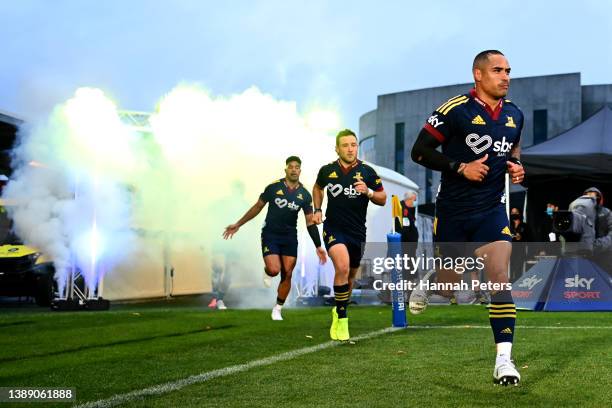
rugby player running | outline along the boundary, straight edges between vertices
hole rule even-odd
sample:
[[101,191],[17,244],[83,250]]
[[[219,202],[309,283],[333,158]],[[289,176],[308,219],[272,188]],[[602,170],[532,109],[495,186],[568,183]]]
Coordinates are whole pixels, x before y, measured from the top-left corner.
[[271,314],[272,320],[283,320],[281,310],[290,292],[292,272],[296,264],[298,243],[297,236],[297,223],[298,213],[301,208],[304,213],[308,232],[316,248],[317,255],[321,263],[325,263],[327,259],[325,251],[322,247],[318,229],[313,221],[312,200],[311,195],[299,181],[299,177],[301,173],[301,159],[296,156],[291,156],[286,159],[285,178],[280,179],[268,185],[260,196],[257,202],[235,223],[227,226],[223,234],[224,239],[231,239],[240,227],[258,215],[267,203],[269,205],[261,235],[261,244],[265,275],[264,282],[266,286],[270,286],[272,277],[277,276],[280,272],[281,276],[277,291],[277,299]]
[[333,340],[348,341],[350,337],[348,323],[347,308],[349,303],[353,280],[357,273],[363,253],[362,249],[366,239],[366,218],[367,208],[370,201],[377,205],[383,206],[386,201],[386,195],[381,181],[374,169],[357,159],[358,151],[357,135],[348,128],[337,133],[335,149],[339,159],[320,168],[313,190],[313,200],[314,210],[313,221],[317,224],[322,223],[322,213],[323,193],[326,188],[328,201],[323,231],[324,243],[333,263],[335,271],[334,282],[335,306],[332,310],[332,322],[329,335]]
[[[520,159],[520,138],[523,125],[523,114],[517,106],[505,98],[508,92],[510,79],[510,67],[504,55],[498,50],[488,50],[480,53],[474,58],[472,70],[476,86],[469,93],[451,98],[434,111],[420,132],[412,150],[412,159],[417,163],[434,170],[441,171],[441,183],[436,202],[436,216],[434,220],[434,241],[438,243],[467,242],[483,243],[475,251],[475,255],[484,258],[486,278],[493,283],[503,283],[506,290],[492,291],[489,316],[497,352],[493,376],[495,384],[519,384],[520,376],[511,359],[511,355],[515,326],[516,310],[508,284],[508,266],[512,248],[508,217],[505,211],[505,172],[509,173],[512,183],[522,183],[524,172]],[[409,306],[412,313],[420,313],[426,308],[431,291],[416,290],[412,293]],[[458,282],[462,277],[449,270],[437,270],[437,282]],[[441,152],[435,150],[442,145]]]

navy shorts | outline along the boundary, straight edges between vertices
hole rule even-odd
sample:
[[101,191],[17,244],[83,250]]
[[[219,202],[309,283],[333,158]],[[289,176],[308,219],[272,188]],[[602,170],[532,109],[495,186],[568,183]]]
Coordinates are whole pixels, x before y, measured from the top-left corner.
[[512,235],[509,228],[509,222],[504,205],[500,205],[484,212],[470,217],[450,217],[437,213],[434,222],[434,242],[466,242],[489,243],[497,241],[512,241]]
[[261,237],[261,242],[262,256],[275,255],[284,256],[297,257],[297,252],[298,244],[297,237],[293,237],[285,235],[271,233],[265,232],[267,233],[262,232]]
[[337,244],[344,244],[348,250],[349,256],[350,268],[355,268],[359,267],[363,254],[363,249],[365,241],[365,236],[353,233],[348,233],[343,229],[324,223],[323,230],[323,239],[327,252],[333,246]]

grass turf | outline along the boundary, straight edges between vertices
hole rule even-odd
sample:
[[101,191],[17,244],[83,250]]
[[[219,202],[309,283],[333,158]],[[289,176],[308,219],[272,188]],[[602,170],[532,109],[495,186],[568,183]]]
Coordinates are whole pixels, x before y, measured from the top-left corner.
[[[197,384],[163,395],[127,402],[124,406],[136,407],[201,406],[406,406],[422,405],[443,406],[539,406],[562,405],[607,406],[612,399],[612,350],[610,313],[541,313],[519,312],[518,325],[531,327],[516,330],[514,357],[523,377],[520,387],[503,388],[492,385],[494,351],[490,328],[414,328],[324,350]],[[157,308],[131,306],[105,312],[79,313],[59,313],[31,311],[0,314],[0,386],[41,387],[70,387],[76,389],[78,403],[93,401],[209,371],[271,356],[328,341],[329,308],[284,309],[284,322],[271,322],[268,310],[243,310],[211,311],[191,307]],[[409,316],[411,326],[488,326],[487,311],[480,306],[431,307],[421,316]],[[390,326],[389,307],[352,307],[349,312],[352,336],[367,333]],[[551,329],[550,327],[593,326],[602,328],[586,329]]]

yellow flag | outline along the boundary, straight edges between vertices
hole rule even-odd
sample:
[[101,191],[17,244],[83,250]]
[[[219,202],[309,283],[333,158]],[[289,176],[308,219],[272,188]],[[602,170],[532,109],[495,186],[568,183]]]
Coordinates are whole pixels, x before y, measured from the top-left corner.
[[392,195],[392,216],[394,228],[394,231],[396,225],[402,225],[402,213],[401,204],[399,199],[397,195]]

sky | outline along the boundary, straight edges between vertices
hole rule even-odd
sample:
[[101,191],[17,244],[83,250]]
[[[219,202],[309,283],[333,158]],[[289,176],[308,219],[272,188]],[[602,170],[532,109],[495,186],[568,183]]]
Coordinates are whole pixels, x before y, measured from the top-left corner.
[[314,107],[337,110],[343,127],[358,128],[359,116],[375,108],[377,95],[407,90],[469,82],[471,62],[475,54],[484,49],[500,49],[508,57],[514,77],[575,72],[581,72],[583,85],[612,83],[612,1],[516,1],[499,3],[479,1],[351,1],[235,0],[226,2],[199,0],[55,0],[0,0],[0,36],[3,40],[0,74],[0,110],[28,120],[44,117],[56,105],[68,99],[79,86],[90,86],[102,88],[124,110],[153,111],[160,98],[180,83],[198,83],[215,95],[237,95],[253,85],[277,99],[295,102],[302,113]]

